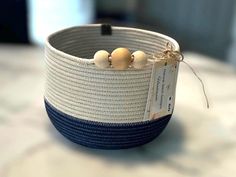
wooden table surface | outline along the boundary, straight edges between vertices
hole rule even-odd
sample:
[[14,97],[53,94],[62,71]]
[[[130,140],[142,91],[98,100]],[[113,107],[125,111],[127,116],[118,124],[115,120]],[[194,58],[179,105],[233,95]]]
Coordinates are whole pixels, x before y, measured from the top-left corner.
[[209,111],[206,107],[200,83],[183,63],[180,66],[176,95],[176,103],[173,117],[168,126],[160,137],[148,144],[141,147],[125,150],[109,151],[89,149],[73,144],[58,133],[49,121],[45,112],[43,103],[44,83],[44,56],[43,49],[37,47],[0,45],[0,82],[1,86],[0,93],[0,177],[67,177],[83,176],[90,177],[99,176],[108,177],[112,176],[127,177],[160,176],[165,177],[170,176],[226,177],[233,176],[236,172],[236,91],[236,71],[228,65],[208,57],[193,53],[185,53],[186,61],[194,67],[204,81],[211,106]]

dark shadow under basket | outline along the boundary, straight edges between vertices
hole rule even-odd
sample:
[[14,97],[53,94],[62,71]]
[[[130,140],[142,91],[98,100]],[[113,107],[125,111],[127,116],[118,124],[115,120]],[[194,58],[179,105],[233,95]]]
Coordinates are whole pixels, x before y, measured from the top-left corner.
[[85,120],[78,118],[73,117],[62,112],[58,110],[51,105],[45,99],[45,104],[48,115],[51,121],[58,131],[64,136],[74,142],[85,146],[93,148],[106,149],[121,149],[134,147],[145,144],[151,141],[157,137],[164,129],[168,123],[172,115],[168,115],[156,120],[134,123],[107,123],[97,122]]

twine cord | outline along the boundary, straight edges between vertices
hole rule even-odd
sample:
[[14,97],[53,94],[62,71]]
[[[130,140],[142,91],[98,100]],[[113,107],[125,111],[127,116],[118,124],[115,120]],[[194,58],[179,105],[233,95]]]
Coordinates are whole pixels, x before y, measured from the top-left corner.
[[[181,52],[177,51],[175,51],[173,50],[173,46],[168,42],[166,45],[166,49],[163,53],[156,56],[155,58],[163,59],[174,58],[179,62],[185,63],[189,68],[195,76],[199,81],[202,87],[202,89],[205,99],[208,110],[210,106],[208,96],[207,96],[204,83],[200,76],[198,75],[196,71],[190,64],[185,61],[184,60],[184,56]],[[157,57],[158,56],[160,57]]]
[[191,70],[196,77],[200,82],[202,87],[203,92],[206,102],[208,110],[210,106],[209,105],[209,101],[205,90],[205,86],[203,81],[199,76],[194,69],[190,64],[183,60],[181,62],[185,63]]

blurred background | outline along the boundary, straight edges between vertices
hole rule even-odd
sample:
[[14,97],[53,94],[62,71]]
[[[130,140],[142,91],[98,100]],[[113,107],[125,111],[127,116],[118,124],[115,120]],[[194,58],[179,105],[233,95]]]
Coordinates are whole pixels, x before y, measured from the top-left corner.
[[144,1],[138,0],[121,0],[117,1],[113,0],[109,1],[105,0],[71,0],[67,2],[60,0],[55,1],[51,0],[46,1],[34,0],[10,0],[1,2],[0,11],[0,43],[14,43],[31,45],[34,44],[43,44],[47,35],[57,30],[72,26],[90,23],[109,23],[113,25],[133,26],[160,32],[171,36],[179,42],[183,50],[194,51],[215,57],[221,60],[226,61],[235,62],[231,56],[235,49],[236,27],[236,16],[234,12],[236,2],[233,0],[200,0],[196,1],[192,0],[167,0],[163,1],[159,0],[148,0]]
[[[83,174],[83,176],[142,176],[146,175],[155,176],[157,171],[163,176],[230,176],[235,173],[236,153],[236,92],[236,0],[230,0],[105,0],[0,0],[0,141],[0,177],[62,176]],[[43,100],[44,84],[44,56],[43,47],[45,39],[48,35],[61,29],[90,23],[109,23],[113,25],[135,27],[163,33],[172,37],[178,41],[188,63],[192,65],[203,80],[205,84],[211,107],[208,111],[205,107],[205,103],[200,84],[188,68],[181,64],[178,80],[176,103],[173,119],[161,137],[146,146],[134,149],[108,152],[106,151],[92,150],[77,146],[63,138],[51,125],[44,110]]]

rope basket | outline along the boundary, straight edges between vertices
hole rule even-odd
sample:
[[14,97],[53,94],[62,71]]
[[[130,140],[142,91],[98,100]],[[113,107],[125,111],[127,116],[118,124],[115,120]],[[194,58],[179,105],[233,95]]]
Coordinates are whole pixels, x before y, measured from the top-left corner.
[[[104,25],[86,25],[88,26],[73,27],[54,33],[47,38],[45,51],[46,73],[45,104],[47,113],[53,124],[60,133],[75,143],[94,148],[109,149],[115,149],[128,148],[144,144],[152,140],[159,135],[166,126],[172,114],[172,112],[157,119],[150,119],[146,116],[147,108],[152,80],[153,64],[153,54],[164,51],[166,43],[170,43],[176,51],[180,49],[176,41],[169,37],[158,33],[134,28],[118,27],[110,27],[107,33],[107,27],[104,32]],[[93,55],[99,50],[106,50],[110,52],[119,47],[125,47],[133,51],[140,50],[144,51],[148,56],[148,63],[144,68],[140,69],[130,68],[121,71],[110,68],[101,69],[94,66]],[[177,77],[174,74],[170,77]]]

